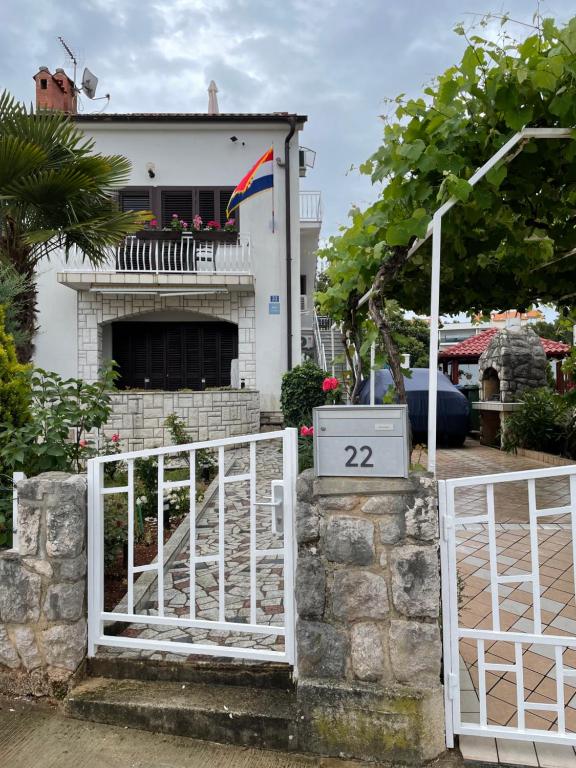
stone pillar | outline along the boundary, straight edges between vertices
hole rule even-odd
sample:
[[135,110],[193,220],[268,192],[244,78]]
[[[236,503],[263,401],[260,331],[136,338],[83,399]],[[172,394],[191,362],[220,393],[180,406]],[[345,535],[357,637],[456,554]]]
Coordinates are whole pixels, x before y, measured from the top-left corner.
[[38,695],[60,695],[66,690],[67,682],[86,655],[86,543],[87,487],[86,477],[59,472],[49,472],[18,483],[18,500],[19,551],[11,550],[0,552],[0,691]]
[[297,536],[298,558],[296,579],[299,728],[299,748],[304,751],[367,760],[418,765],[437,756],[445,750],[443,695],[441,681],[440,585],[436,485],[429,475],[413,475],[408,479],[315,478],[310,469],[298,478]]

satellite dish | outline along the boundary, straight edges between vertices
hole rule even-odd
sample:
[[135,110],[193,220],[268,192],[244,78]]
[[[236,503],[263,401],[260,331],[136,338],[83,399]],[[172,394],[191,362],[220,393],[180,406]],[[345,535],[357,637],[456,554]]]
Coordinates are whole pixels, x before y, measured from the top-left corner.
[[95,98],[96,91],[98,82],[98,78],[87,68],[85,68],[83,73],[82,82],[82,89],[88,98],[93,99]]

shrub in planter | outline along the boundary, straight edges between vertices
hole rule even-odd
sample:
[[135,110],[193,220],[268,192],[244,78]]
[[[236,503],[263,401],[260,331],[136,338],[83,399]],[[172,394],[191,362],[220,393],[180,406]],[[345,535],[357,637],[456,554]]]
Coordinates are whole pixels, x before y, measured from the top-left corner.
[[326,374],[314,362],[306,362],[283,374],[281,389],[281,407],[286,427],[299,427],[312,423],[312,409],[326,404],[326,393],[322,389]]
[[503,441],[504,450],[512,451],[518,448],[523,448],[542,451],[554,454],[563,454],[571,418],[571,409],[565,398],[545,388],[526,391],[521,398],[522,407],[510,414],[506,421],[506,428]]

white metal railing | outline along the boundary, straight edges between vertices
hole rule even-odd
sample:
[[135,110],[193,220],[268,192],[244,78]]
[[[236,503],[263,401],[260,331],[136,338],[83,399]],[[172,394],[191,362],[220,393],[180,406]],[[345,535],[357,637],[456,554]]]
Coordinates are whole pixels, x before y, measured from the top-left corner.
[[251,247],[249,235],[239,235],[236,241],[202,240],[186,234],[177,240],[156,240],[140,238],[136,235],[126,237],[123,245],[116,249],[110,249],[103,261],[96,266],[84,262],[80,252],[66,265],[66,271],[73,272],[151,273],[236,274],[253,274],[251,259]]
[[[89,564],[88,595],[88,655],[94,657],[96,646],[106,646],[273,661],[295,664],[295,624],[294,583],[295,553],[294,522],[295,486],[297,471],[297,429],[287,430],[96,457],[88,461],[88,542]],[[165,582],[166,572],[164,534],[164,493],[186,488],[189,493],[189,547],[188,568],[190,583],[186,616],[170,614],[165,603]],[[248,623],[228,620],[226,613],[226,588],[238,588],[238,581],[227,571],[230,543],[225,540],[230,506],[225,503],[230,484],[249,484],[245,521],[249,543],[249,584],[244,598],[250,602]],[[111,494],[125,496],[127,504],[127,596],[116,611],[104,611],[104,501]],[[135,520],[135,463],[138,458],[156,458],[158,503],[156,517],[158,548],[155,562],[137,567],[134,562]],[[206,530],[196,524],[196,452],[210,450],[217,452],[218,466],[214,536],[218,551],[203,555],[198,553]],[[283,623],[266,623],[257,619],[257,566],[266,557],[280,559],[283,573],[278,582],[283,594]],[[187,630],[196,629],[230,633],[242,641],[242,647],[227,646],[223,640],[188,642],[157,638],[105,634],[106,626],[117,621],[134,627],[159,626]],[[271,481],[271,496],[265,500],[257,498],[257,475],[256,446],[266,441],[282,441],[281,477]],[[197,608],[197,570],[214,567],[218,588],[214,596],[217,607],[214,619],[199,617],[202,608]],[[150,571],[156,580],[156,607],[139,614],[135,591],[135,576]],[[225,464],[225,448],[241,448],[248,452],[246,472],[227,474]],[[122,462],[127,472],[127,483],[119,487],[106,487],[104,468],[109,462]],[[187,456],[190,475],[184,480],[171,480],[166,478],[167,462]],[[259,507],[270,508],[272,513],[266,524],[280,544],[271,548],[262,546],[262,517],[256,518]],[[256,642],[266,636],[284,637],[284,650],[273,650]]]
[[317,313],[313,310],[312,319],[312,323],[314,338],[318,359],[318,364],[324,371],[328,371],[325,349],[320,331]]
[[300,191],[300,220],[304,222],[322,222],[322,212],[321,193],[318,191]]
[[[574,576],[576,548],[576,465],[452,479],[438,482],[440,515],[443,631],[447,746],[452,748],[455,734],[493,737],[576,745],[576,735],[565,722],[564,684],[569,681],[573,686],[576,675],[574,665],[565,666],[564,653],[568,648],[576,652],[576,633],[560,635],[544,619],[542,598],[539,537],[543,530],[549,534],[554,517],[564,516],[566,523],[555,523],[572,539],[571,544],[563,538],[563,545],[572,550],[572,573],[568,576],[571,592],[566,599],[572,605],[574,600]],[[462,626],[458,602],[460,588],[458,582],[457,531],[473,527],[487,544],[489,559],[485,566],[487,586],[491,607],[480,628]],[[526,529],[528,539],[522,565],[511,566],[499,554],[508,526],[497,521],[495,488],[502,494],[507,483],[525,484],[528,523],[511,526]],[[524,652],[546,647],[546,661],[554,668],[555,698],[545,703],[527,699],[524,687]],[[490,724],[490,695],[487,691],[487,673],[501,675],[512,673],[516,690],[514,715],[506,726]],[[478,674],[476,715],[462,714],[472,711],[471,705],[461,710],[460,651],[462,642],[475,645]],[[516,624],[508,631],[500,613],[508,609],[501,598],[517,587],[531,594],[532,616],[520,629]],[[564,483],[562,495],[555,484],[547,496],[559,506],[538,507],[536,481],[546,481],[545,491],[555,480]],[[541,710],[553,716],[548,730],[528,726],[526,715]],[[511,659],[505,663],[492,663],[486,657],[496,643],[499,647],[497,657]],[[513,490],[514,499],[520,497],[517,484]],[[463,548],[463,556],[470,550]]]

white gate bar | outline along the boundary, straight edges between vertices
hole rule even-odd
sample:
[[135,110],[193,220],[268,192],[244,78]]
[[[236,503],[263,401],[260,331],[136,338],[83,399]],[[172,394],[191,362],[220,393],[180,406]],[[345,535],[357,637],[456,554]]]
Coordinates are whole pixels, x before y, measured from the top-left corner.
[[157,593],[158,613],[159,617],[164,615],[164,455],[159,455],[158,460],[157,504]]
[[244,473],[246,474],[231,475],[223,477],[223,483],[226,484],[238,482],[245,482],[251,480],[251,473]]
[[512,643],[516,642],[525,645],[543,645],[558,646],[572,649],[576,649],[576,637],[549,635],[540,635],[532,633],[510,632],[496,631],[480,629],[473,629],[459,628],[458,635],[461,639],[471,639],[475,640],[479,638],[489,641],[495,642],[502,641]]
[[472,525],[479,524],[488,524],[489,520],[488,515],[477,515],[479,516],[474,516],[458,517],[454,519],[454,524],[460,526]]
[[189,453],[189,485],[190,489],[189,498],[189,554],[190,558],[189,567],[190,574],[189,583],[190,619],[193,620],[196,618],[196,565],[198,561],[196,554],[196,452],[192,449]]
[[557,646],[555,648],[556,676],[556,688],[558,712],[558,718],[557,729],[560,734],[565,734],[565,711],[564,688],[563,652],[561,647]]
[[549,516],[554,516],[566,514],[571,514],[573,510],[572,504],[567,506],[560,507],[541,509],[542,510],[535,509],[535,515],[537,518]]
[[534,579],[533,574],[507,574],[498,577],[499,584],[518,583],[524,583],[533,582]]
[[133,572],[136,573],[140,573],[148,571],[153,571],[157,570],[157,564],[158,563],[154,562],[152,563],[138,566],[134,566],[133,568]]
[[129,493],[130,489],[129,485],[125,486],[119,487],[105,487],[100,489],[100,494],[105,495],[118,494]]
[[494,488],[493,484],[486,485],[486,500],[488,512],[489,561],[490,569],[490,581],[492,616],[492,628],[496,631],[500,631],[499,598],[498,569],[496,543],[494,496]]
[[517,727],[522,731],[525,727],[525,709],[524,686],[523,667],[522,646],[519,642],[514,644],[515,653],[516,681],[517,711]]
[[252,625],[256,625],[257,621],[257,578],[256,547],[257,543],[256,530],[257,521],[256,518],[256,444],[251,442],[250,447],[249,465],[250,473],[250,505],[249,514],[250,518],[249,522],[250,528],[249,534],[250,538],[250,621]]
[[539,550],[538,533],[536,513],[536,488],[534,478],[528,481],[528,498],[530,533],[530,552],[532,572],[533,614],[533,632],[536,634],[542,634],[541,610]]
[[455,478],[446,480],[447,486],[454,488],[487,485],[493,483],[497,484],[511,482],[516,482],[533,479],[537,480],[570,476],[576,474],[576,462],[575,464],[558,467],[517,471],[513,472]]
[[572,565],[574,585],[575,594],[576,596],[576,512],[575,514],[576,506],[576,473],[570,476],[569,480],[570,500],[572,509],[571,514],[572,553],[573,559],[573,565]]
[[134,460],[127,461],[128,491],[127,508],[128,524],[127,528],[128,536],[127,549],[128,547],[127,580],[127,606],[129,615],[134,613],[134,516]]
[[283,479],[284,501],[283,547],[284,551],[284,611],[286,632],[285,639],[285,652],[288,662],[294,665],[294,677],[297,678],[298,671],[296,664],[295,641],[296,611],[294,588],[295,573],[297,554],[297,542],[295,528],[295,518],[294,511],[296,503],[295,492],[295,482],[291,481],[297,477],[298,471],[298,434],[296,428],[289,428],[284,431],[282,444],[283,448]]
[[102,617],[103,621],[109,621],[134,624],[169,626],[188,628],[193,628],[235,632],[243,634],[252,634],[273,635],[284,636],[286,631],[284,626],[260,624],[253,624],[205,619],[188,619],[181,617],[177,617],[111,612],[103,612]]
[[480,726],[487,727],[486,691],[486,680],[485,657],[485,647],[483,639],[479,638],[477,641],[478,677],[479,685]]
[[[189,655],[193,651],[202,655],[250,659],[250,660],[279,661],[283,662],[287,661],[284,652],[260,649],[231,647],[219,645],[196,644],[174,641],[162,641],[137,638],[137,647],[144,650],[163,651],[174,653],[182,653]],[[121,636],[107,636],[99,641],[105,640],[105,645],[110,647],[135,648],[135,639]]]
[[225,519],[224,515],[225,505],[225,474],[224,447],[220,446],[218,450],[218,469],[219,473],[218,484],[219,511],[218,518],[219,558],[219,572],[218,585],[219,595],[218,599],[219,607],[219,622],[225,622],[225,546],[224,538],[225,536]]

